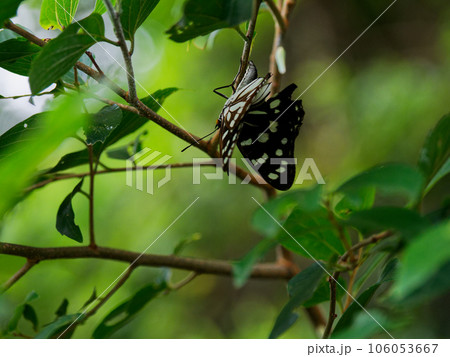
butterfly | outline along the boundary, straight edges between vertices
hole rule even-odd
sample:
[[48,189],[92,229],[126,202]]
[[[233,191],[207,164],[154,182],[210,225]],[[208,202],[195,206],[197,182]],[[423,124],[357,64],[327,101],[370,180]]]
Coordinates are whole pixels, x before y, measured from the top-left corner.
[[303,109],[301,100],[292,100],[291,97],[297,86],[293,83],[274,96],[266,100],[270,92],[269,74],[262,78],[258,78],[255,65],[250,61],[243,79],[232,95],[227,99],[216,125],[219,129],[219,136],[220,154],[223,160],[223,170],[228,173],[230,159],[236,144],[243,156],[265,181],[275,188],[281,190],[288,190],[295,181],[295,170],[294,147],[305,113]]

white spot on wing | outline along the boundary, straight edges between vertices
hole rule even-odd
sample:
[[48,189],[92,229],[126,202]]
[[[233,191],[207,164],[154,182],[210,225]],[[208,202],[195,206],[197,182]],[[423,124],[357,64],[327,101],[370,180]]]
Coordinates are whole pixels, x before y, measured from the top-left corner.
[[281,149],[277,149],[275,153],[277,157],[278,156],[282,156],[283,155],[283,151]]
[[278,122],[272,121],[274,122],[270,122],[269,130],[274,133],[277,132],[278,128],[277,130],[278,126]]
[[268,174],[268,177],[273,180],[278,179],[278,177],[279,175],[275,173],[272,173]]
[[239,144],[242,146],[250,146],[252,143],[252,139],[248,139],[248,140],[243,141]]
[[281,141],[281,145],[282,143],[283,145],[287,144],[288,140],[287,138],[283,138]]
[[279,106],[280,102],[280,100],[278,99],[275,100],[270,102],[270,108],[273,109]]

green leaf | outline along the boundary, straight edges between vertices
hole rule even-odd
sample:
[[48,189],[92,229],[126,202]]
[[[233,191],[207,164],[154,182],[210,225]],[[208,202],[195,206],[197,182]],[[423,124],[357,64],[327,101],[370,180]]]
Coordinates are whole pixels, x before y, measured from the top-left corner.
[[374,203],[375,199],[375,193],[376,191],[374,187],[365,187],[356,190],[349,196],[343,195],[337,203],[334,208],[334,212],[340,217],[344,218],[350,213],[354,211],[358,211],[368,209],[372,207]]
[[154,9],[159,2],[159,0],[122,0],[122,12],[120,16],[120,20],[124,31],[125,38],[128,40],[134,41],[134,35],[136,31],[142,24]]
[[120,147],[109,150],[106,153],[109,158],[121,160],[128,160],[132,155],[129,150],[129,145],[125,145]]
[[112,105],[103,107],[100,111],[90,117],[85,127],[86,143],[90,145],[93,145],[98,142],[104,143],[107,138],[117,127],[120,123],[122,119],[122,112],[117,105]]
[[[104,149],[120,140],[124,137],[134,132],[140,128],[145,124],[149,123],[149,120],[131,112],[123,110],[122,113],[122,121],[110,134],[106,139],[103,145],[100,143],[95,144],[93,148],[94,156],[98,157]],[[86,164],[89,162],[89,157],[87,149],[86,149],[65,155],[59,161],[56,166],[46,171],[43,176],[72,168],[78,166]],[[158,111],[168,96],[178,90],[177,88],[166,88],[168,89],[158,90],[150,96],[143,98],[141,101],[151,109],[156,112]]]
[[[320,207],[321,195],[322,192],[320,184],[309,190],[291,190],[278,196],[274,199],[269,201],[256,210],[252,218],[252,224],[260,233],[267,237],[274,237],[281,229],[278,223],[282,224],[293,210],[297,206],[306,211],[311,212],[317,211]],[[270,216],[271,215],[275,220],[271,219]]]
[[378,232],[381,230],[393,230],[399,232],[405,237],[409,238],[415,235],[427,227],[429,223],[426,219],[422,217],[416,212],[408,209],[397,207],[392,207],[375,207],[368,210],[353,212],[348,218],[342,222],[359,230],[362,234],[366,236],[372,233]]
[[45,30],[50,29],[56,28],[62,30],[71,24],[74,19],[75,14],[78,6],[79,0],[43,0],[41,5],[40,20],[40,24]]
[[23,315],[24,319],[25,319],[31,322],[33,327],[33,330],[36,331],[38,330],[38,318],[36,313],[34,309],[31,305],[27,304],[24,305]]
[[[106,12],[106,7],[104,4],[103,0],[96,0],[95,7],[93,12],[97,13],[101,15]],[[111,1],[111,2],[114,7],[116,2],[117,1],[113,0]]]
[[67,315],[59,317],[53,322],[49,324],[40,331],[35,337],[37,339],[46,339],[58,337],[62,333],[75,321],[79,320],[82,315],[79,313],[75,314]]
[[199,233],[195,233],[190,237],[186,239],[181,240],[175,247],[172,254],[174,255],[178,255],[189,245],[200,240],[201,238],[201,234]]
[[428,285],[428,280],[441,268],[450,261],[450,219],[442,223],[424,231],[409,244],[405,250],[402,259],[402,265],[399,270],[396,283],[393,289],[393,297],[397,299],[401,299],[420,287]]
[[83,180],[81,180],[75,187],[73,191],[64,199],[59,208],[57,213],[56,228],[61,234],[66,236],[82,244],[83,240],[81,231],[79,227],[75,222],[75,216],[72,205],[72,199],[77,193],[81,191]]
[[27,40],[23,38],[15,38],[0,43],[0,67],[1,67],[13,73],[25,76],[28,76],[30,71],[31,63],[33,59],[41,49],[40,47],[31,43]]
[[[337,323],[335,328],[333,332],[333,337],[349,328],[353,323],[355,319],[361,311],[366,312],[361,308],[364,307],[365,308],[370,302],[377,291],[382,284],[387,282],[391,280],[391,276],[393,275],[398,263],[397,259],[393,259],[387,264],[382,273],[378,282],[368,288],[362,293],[358,297],[356,300],[351,303]],[[373,324],[378,325],[372,320]]]
[[133,296],[119,305],[108,314],[97,327],[93,333],[92,338],[107,338],[127,324],[133,319],[138,312],[144,308],[147,303],[159,295],[159,293],[166,289],[167,286],[165,282],[153,283],[146,286],[141,289]]
[[421,285],[414,290],[412,290],[399,300],[394,299],[394,303],[403,305],[422,305],[425,303],[438,296],[448,292],[450,289],[450,261],[446,262],[437,272],[427,279],[426,283]]
[[24,0],[2,0],[2,4],[0,7],[0,27],[3,27],[5,21],[10,18],[16,16],[17,10],[20,5],[23,1]]
[[290,282],[293,295],[280,313],[277,318],[270,334],[268,338],[277,338],[288,329],[289,329],[298,318],[298,314],[293,311],[305,302],[312,297],[322,278],[325,273],[324,268],[322,265],[315,263],[292,278]]
[[11,39],[17,38],[21,38],[21,36],[14,32],[8,29],[0,29],[0,43]]
[[24,315],[25,307],[27,305],[31,302],[35,300],[39,297],[37,293],[33,291],[32,292],[28,294],[24,301],[21,305],[17,306],[12,317],[8,323],[6,330],[6,334],[12,332],[16,330],[21,317]]
[[61,96],[53,100],[50,104],[52,110],[42,115],[39,128],[28,133],[24,138],[25,142],[17,142],[9,147],[4,157],[0,162],[0,172],[7,172],[9,175],[0,175],[0,217],[16,203],[23,195],[23,189],[33,181],[36,168],[42,161],[45,158],[57,148],[66,137],[73,135],[81,127],[84,116],[81,112],[82,105],[81,100],[78,94]]
[[59,317],[63,316],[67,314],[67,310],[69,303],[69,302],[65,297],[62,302],[58,308],[55,313],[57,317]]
[[170,37],[170,39],[176,42],[184,42],[199,36],[205,35],[215,30],[223,28],[230,28],[238,25],[250,19],[253,5],[253,1],[229,0],[218,0],[214,1],[204,0],[187,0],[185,4],[182,18],[166,32]]
[[232,264],[233,272],[234,285],[238,288],[242,287],[246,282],[252,271],[254,265],[271,249],[276,246],[277,242],[272,239],[264,239],[255,246],[241,260]]
[[[376,334],[382,333],[384,338],[385,336],[386,338],[384,330],[380,326],[380,325],[387,329],[391,329],[391,324],[388,319],[385,315],[378,311],[370,311],[370,316],[364,311],[360,311],[352,320],[350,325],[347,326],[346,329],[341,329],[338,331],[335,330],[330,338],[337,339],[365,339],[370,337]],[[374,319],[377,321],[376,323]]]
[[442,117],[435,127],[431,130],[426,139],[420,154],[418,163],[421,170],[424,174],[427,180],[428,184],[426,188],[426,192],[430,190],[438,180],[450,172],[450,164],[449,160],[450,152],[450,137],[448,134],[450,131],[450,114],[447,114]]
[[322,207],[319,211],[311,213],[297,208],[293,211],[283,226],[286,231],[282,230],[277,236],[278,242],[288,249],[300,255],[310,258],[312,257],[317,260],[322,260],[329,261],[335,255],[342,255],[345,250],[335,228],[329,219],[327,210]]
[[410,166],[402,164],[385,164],[370,169],[352,178],[342,185],[337,191],[342,193],[352,200],[357,200],[361,189],[375,188],[377,192],[380,192],[387,195],[400,195],[404,196],[408,199],[410,204],[417,202],[421,195],[424,179],[420,172]]
[[[32,133],[37,130],[42,129],[42,121],[46,113],[38,113],[19,123],[0,136],[0,161],[11,155],[15,155],[19,150],[24,149],[27,142],[32,142],[33,138]],[[13,149],[18,143],[22,147],[17,147]]]
[[[60,78],[73,67],[87,49],[97,42],[102,40],[104,33],[104,26],[103,21],[100,15],[94,13],[88,17],[67,27],[59,36],[49,42],[41,51],[32,63],[29,81],[32,94],[38,93],[56,81]],[[80,27],[86,29],[91,33],[80,32]]]

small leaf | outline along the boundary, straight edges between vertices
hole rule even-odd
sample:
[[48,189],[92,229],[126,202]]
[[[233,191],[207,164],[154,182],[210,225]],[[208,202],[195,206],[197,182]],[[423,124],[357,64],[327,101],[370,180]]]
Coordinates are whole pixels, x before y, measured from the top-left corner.
[[379,192],[389,195],[402,195],[409,199],[409,204],[416,202],[420,198],[424,180],[422,175],[415,168],[402,164],[387,164],[372,168],[352,178],[342,185],[337,191],[342,193],[351,199],[358,199],[358,195],[361,189],[366,188],[374,188]]
[[359,229],[363,235],[367,235],[384,230],[394,230],[402,233],[405,237],[409,238],[417,234],[429,225],[429,222],[418,214],[417,212],[407,209],[398,207],[375,207],[371,209],[354,212],[349,216],[347,220],[342,221],[343,223]]
[[109,158],[121,160],[127,160],[132,156],[129,151],[129,145],[125,145],[120,147],[109,150],[106,153]]
[[[88,17],[67,27],[59,36],[49,42],[41,51],[32,63],[29,81],[32,94],[36,94],[49,86],[60,78],[73,67],[87,49],[99,41],[101,41],[104,34],[104,26],[103,21],[100,15],[94,13]],[[92,32],[88,34],[79,32],[80,28],[85,28]]]
[[55,313],[57,317],[59,317],[63,316],[67,314],[67,310],[69,303],[69,302],[65,297],[62,302],[58,308]]
[[33,329],[35,331],[39,330],[38,329],[38,318],[36,313],[34,309],[31,305],[27,304],[24,305],[23,316],[24,318],[32,323]]
[[421,152],[420,155],[418,164],[427,179],[428,184],[426,191],[430,190],[438,180],[450,172],[450,137],[448,134],[450,131],[450,114],[447,114],[440,119],[435,128],[431,130],[426,139]]
[[399,270],[393,292],[393,297],[397,299],[401,299],[420,287],[428,285],[428,280],[441,268],[450,261],[450,221],[449,220],[423,231],[418,237],[414,238],[407,247],[401,260],[402,264]]
[[3,27],[5,21],[8,19],[16,16],[17,10],[20,5],[23,1],[24,0],[2,0],[2,4],[0,7],[0,26]]
[[78,313],[76,314],[67,315],[59,317],[53,322],[44,327],[35,337],[37,339],[46,339],[59,337],[59,335],[65,331],[73,322],[79,320],[81,314]]
[[98,142],[104,143],[108,137],[117,127],[120,123],[122,119],[122,113],[117,105],[113,105],[109,106],[105,106],[98,112],[94,115],[91,116],[87,123],[85,128],[86,142],[89,145],[93,145]]
[[167,286],[165,282],[157,283],[150,284],[142,288],[133,296],[111,311],[96,328],[92,336],[94,338],[107,338],[127,324],[128,324],[137,313],[144,308],[147,303],[159,295],[159,293],[166,289]]
[[124,31],[125,38],[128,40],[134,41],[134,35],[136,31],[142,24],[154,9],[160,0],[122,0],[122,12],[120,16],[120,20]]
[[201,238],[201,234],[199,233],[195,233],[190,237],[186,239],[181,240],[175,247],[173,251],[173,255],[178,255],[189,245],[200,240]]
[[41,5],[40,20],[40,25],[46,30],[56,28],[62,30],[71,24],[75,15],[78,6],[79,0],[43,0]]
[[7,334],[16,330],[21,317],[23,316],[25,310],[25,306],[29,304],[32,301],[38,298],[38,296],[36,292],[32,291],[32,292],[28,294],[24,301],[21,305],[17,306],[12,317],[8,323],[6,330]]
[[281,311],[276,320],[273,328],[268,338],[277,338],[288,329],[291,327],[298,317],[294,310],[299,307],[305,302],[312,297],[322,278],[325,273],[324,268],[322,265],[315,263],[292,278],[290,282],[293,295],[291,298]]
[[287,231],[281,230],[276,238],[281,245],[297,254],[310,258],[328,261],[335,255],[342,255],[345,251],[341,241],[338,236],[336,229],[329,219],[327,210],[322,207],[319,211],[311,213],[297,208],[293,211],[282,227]]
[[32,60],[33,60],[41,49],[40,47],[31,43],[27,40],[23,38],[15,38],[0,43],[0,67],[1,67],[13,73],[25,76],[29,75]]
[[84,308],[88,306],[93,302],[96,300],[97,300],[97,296],[96,289],[94,288],[92,293],[88,300],[84,303],[83,308]]
[[80,192],[83,183],[82,179],[76,186],[72,192],[64,199],[59,208],[57,215],[56,228],[61,234],[66,236],[82,244],[83,240],[81,231],[79,227],[75,222],[75,216],[72,205],[72,200],[76,193]]
[[[252,224],[260,233],[267,237],[274,237],[281,229],[278,223],[282,224],[293,210],[297,206],[306,211],[313,212],[320,208],[321,194],[322,192],[320,184],[309,190],[291,190],[278,196],[278,197],[265,203],[261,209],[261,207],[257,209],[252,218]],[[274,218],[275,219],[271,219],[270,215]]]
[[187,0],[184,7],[183,16],[178,22],[169,29],[166,33],[170,35],[170,39],[176,42],[184,42],[199,36],[205,35],[213,31],[218,29],[236,26],[250,19],[253,5],[253,1],[227,0],[218,0],[214,1],[204,0]]
[[247,255],[239,261],[232,264],[233,270],[233,279],[235,287],[239,288],[243,286],[246,282],[252,271],[254,265],[271,249],[276,246],[277,242],[272,239],[264,239],[251,249],[249,253],[245,254]]

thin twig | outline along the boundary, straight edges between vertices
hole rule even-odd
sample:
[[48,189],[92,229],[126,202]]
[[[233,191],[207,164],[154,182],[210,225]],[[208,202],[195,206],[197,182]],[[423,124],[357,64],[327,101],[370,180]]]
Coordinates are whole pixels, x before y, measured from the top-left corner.
[[244,75],[248,65],[250,52],[255,28],[260,5],[262,0],[255,0],[253,9],[247,32],[245,36],[246,37],[240,62],[240,66],[239,71],[233,82],[234,89],[238,86],[242,79]]
[[27,261],[24,266],[23,266],[6,282],[1,286],[0,290],[0,294],[4,293],[6,291],[13,285],[22,277],[35,265],[39,262],[36,260],[27,259]]
[[[358,264],[353,270],[350,276],[349,282],[348,284],[346,301],[345,301],[343,310],[344,312],[353,301],[352,294],[353,296],[353,288],[356,276],[359,269],[361,265],[361,262],[358,262]],[[358,259],[361,257],[362,251],[362,246],[359,250]]]
[[96,61],[92,53],[93,52],[87,51],[85,52],[86,54],[89,58],[94,66],[100,74],[104,74],[104,73],[101,69],[97,62]]
[[196,272],[191,272],[189,275],[180,281],[170,286],[170,290],[178,290],[180,289],[189,283],[196,278],[199,274]]
[[281,82],[281,73],[279,72],[276,60],[276,53],[279,47],[282,46],[284,35],[286,32],[289,24],[288,19],[296,3],[296,0],[284,0],[281,6],[277,8],[280,15],[283,19],[282,23],[286,24],[284,28],[281,27],[279,21],[275,21],[275,30],[274,37],[270,59],[270,72],[272,73],[272,77],[271,94],[272,96],[278,92],[280,88]]
[[359,249],[360,248],[368,245],[373,244],[381,240],[389,237],[393,235],[393,231],[387,230],[380,233],[375,234],[357,243],[350,248],[347,252],[343,254],[339,260],[338,264],[346,261],[350,255],[350,251],[352,252]]
[[4,97],[0,97],[0,99],[17,99],[25,97],[38,96],[49,95],[54,94],[53,91],[49,91],[47,92],[43,92],[36,94],[27,94],[12,96]]
[[120,14],[114,10],[114,8],[110,0],[103,0],[110,14],[113,24],[114,30],[120,46],[125,63],[127,74],[129,97],[129,102],[133,104],[137,102],[138,96],[137,98],[136,85],[134,75],[134,70],[132,64],[131,56],[126,43],[125,37],[122,26],[120,20]]
[[[136,252],[99,246],[94,250],[88,246],[74,247],[64,247],[42,248],[0,242],[0,254],[24,257],[29,259],[38,261],[64,259],[77,259],[86,258],[110,260],[132,263],[137,266],[164,267],[192,271],[202,274],[207,274],[228,276],[232,276],[233,272],[230,262],[223,260],[193,258],[170,255],[141,254]],[[279,279],[288,279],[293,276],[292,271],[284,266],[272,263],[261,263],[254,266],[251,274],[251,278]]]
[[281,14],[280,10],[274,2],[273,0],[265,0],[265,2],[268,6],[274,18],[281,30],[281,31],[283,35],[287,30],[286,22],[282,15]]
[[107,294],[104,298],[98,299],[99,301],[91,310],[80,316],[80,317],[58,336],[58,339],[64,338],[69,333],[73,331],[80,323],[84,323],[87,319],[95,314],[123,285],[127,281],[134,269],[131,265],[123,274],[121,278]]
[[322,338],[325,339],[329,338],[332,328],[334,322],[337,317],[335,310],[336,310],[336,284],[340,274],[339,272],[335,272],[330,278],[329,276],[330,294],[330,299],[329,316],[328,321],[323,334]]
[[89,247],[92,249],[96,248],[95,236],[94,223],[94,181],[95,173],[94,164],[93,145],[87,145],[89,156],[89,174],[90,178],[89,185],[89,231],[90,243]]
[[[192,163],[178,163],[162,165],[155,166],[155,165],[113,168],[101,170],[95,172],[96,175],[101,174],[115,173],[129,171],[149,170],[153,170],[171,168],[176,168],[191,167],[195,164],[191,162]],[[29,192],[35,189],[45,186],[50,183],[62,180],[69,179],[78,178],[82,178],[90,175],[90,172],[85,172],[83,173],[71,173],[59,175],[50,178],[39,182],[25,189],[25,192]],[[203,166],[216,166],[217,164],[213,161],[207,161],[203,162],[198,162],[194,165]]]

